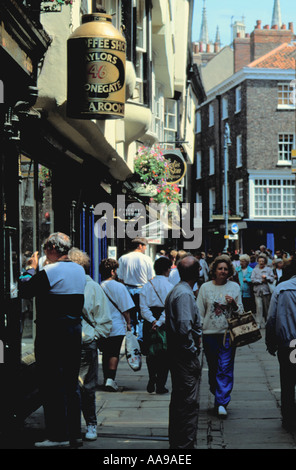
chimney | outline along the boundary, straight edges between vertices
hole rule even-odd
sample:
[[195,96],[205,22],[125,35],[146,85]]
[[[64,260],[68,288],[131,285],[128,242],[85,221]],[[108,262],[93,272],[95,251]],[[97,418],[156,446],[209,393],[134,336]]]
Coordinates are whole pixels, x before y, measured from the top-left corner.
[[234,39],[233,43],[234,55],[234,73],[246,66],[250,63],[250,54],[251,51],[250,44],[251,46],[250,37],[246,37],[242,38],[238,36]]
[[290,43],[294,37],[293,33],[290,29],[290,23],[289,26],[289,31],[284,24],[279,28],[277,24],[272,25],[271,29],[268,27],[264,27],[262,30],[259,26],[261,22],[257,20],[257,26],[251,34],[251,43],[250,47],[251,53],[251,61],[258,59],[279,46],[284,43]]
[[289,22],[288,27],[289,30],[293,32],[294,32],[293,23],[294,22]]
[[207,44],[206,51],[208,53],[212,52],[210,50],[210,44]]

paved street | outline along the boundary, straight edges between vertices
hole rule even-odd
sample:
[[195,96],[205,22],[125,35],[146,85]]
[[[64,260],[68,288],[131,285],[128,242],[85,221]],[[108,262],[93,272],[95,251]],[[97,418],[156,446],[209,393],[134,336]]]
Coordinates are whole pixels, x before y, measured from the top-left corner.
[[[255,344],[238,349],[235,364],[235,383],[227,419],[221,420],[213,414],[213,400],[208,390],[207,377],[207,363],[203,364],[200,388],[200,406],[197,449],[296,449],[296,437],[282,429],[279,404],[280,396],[278,365],[277,359],[267,354],[263,338]],[[84,442],[82,449],[127,450],[131,451],[141,449],[168,450],[168,411],[170,394],[164,395],[151,394],[146,393],[147,373],[145,358],[140,372],[133,372],[129,367],[123,355],[120,362],[117,377],[120,392],[116,393],[105,392],[101,388],[97,392],[97,405],[99,438],[94,442]],[[40,408],[26,420],[25,428],[20,432],[18,439],[5,445],[10,448],[32,448],[34,440],[43,439],[43,415]]]

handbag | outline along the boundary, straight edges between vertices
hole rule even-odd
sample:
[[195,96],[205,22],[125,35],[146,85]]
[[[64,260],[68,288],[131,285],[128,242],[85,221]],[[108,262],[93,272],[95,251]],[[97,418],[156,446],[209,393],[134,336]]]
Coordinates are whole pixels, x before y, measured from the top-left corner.
[[134,334],[130,331],[127,331],[125,339],[125,352],[128,364],[134,372],[135,371],[139,371],[141,368],[142,364],[142,360],[139,343],[137,339]]
[[251,312],[245,312],[244,314],[237,316],[232,316],[231,318],[227,319],[229,328],[228,329],[230,336],[231,344],[236,347],[240,347],[256,342],[262,338],[259,327],[255,320],[255,318]]

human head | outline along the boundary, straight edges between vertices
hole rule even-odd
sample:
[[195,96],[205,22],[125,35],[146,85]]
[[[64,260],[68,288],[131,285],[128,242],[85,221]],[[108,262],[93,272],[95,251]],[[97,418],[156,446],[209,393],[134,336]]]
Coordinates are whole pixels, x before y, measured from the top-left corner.
[[157,276],[158,275],[163,275],[169,271],[172,265],[172,261],[168,258],[164,256],[160,256],[154,263],[154,270]]
[[148,244],[148,240],[146,238],[142,237],[137,237],[131,241],[131,243],[134,251],[135,250],[140,251],[140,252],[145,253]]
[[268,260],[267,261],[267,256],[264,254],[259,254],[257,258],[257,263],[258,261],[259,266],[263,266],[266,265]]
[[198,280],[200,267],[198,260],[195,257],[190,254],[187,254],[184,256],[178,261],[177,268],[178,269],[181,281],[184,281],[194,283]]
[[215,279],[216,277],[216,270],[219,264],[222,263],[226,263],[226,264],[228,268],[228,278],[233,276],[234,274],[234,270],[233,265],[228,255],[220,255],[215,258],[213,262],[210,266],[210,275],[211,279]]
[[280,269],[282,269],[284,264],[283,260],[281,258],[277,258],[273,260],[273,264],[275,265],[275,268]]
[[72,246],[71,241],[69,236],[61,232],[56,232],[49,235],[44,244],[44,250],[48,259],[51,261],[55,261],[63,256],[67,255]]
[[88,273],[89,273],[90,262],[90,258],[87,253],[86,253],[82,251],[77,248],[74,247],[69,250],[68,256],[70,260],[82,266],[87,274]]
[[243,268],[247,267],[250,262],[250,257],[246,254],[241,254],[239,258],[241,267]]
[[170,260],[171,258],[172,263],[175,263],[176,258],[177,254],[177,250],[171,250],[169,256]]
[[179,260],[183,258],[183,257],[187,255],[187,252],[184,250],[180,250],[177,252],[176,259],[176,264],[177,264]]
[[102,276],[103,279],[106,279],[112,276],[112,271],[115,272],[119,266],[118,262],[114,259],[110,258],[109,258],[102,260],[99,267],[99,271]]

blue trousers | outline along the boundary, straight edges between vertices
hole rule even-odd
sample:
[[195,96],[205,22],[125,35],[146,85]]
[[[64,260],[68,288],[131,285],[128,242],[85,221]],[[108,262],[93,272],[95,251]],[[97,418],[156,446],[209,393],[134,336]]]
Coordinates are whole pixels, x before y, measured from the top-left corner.
[[218,334],[214,335],[208,334],[210,335],[203,335],[203,342],[204,350],[208,365],[209,371],[208,375],[209,379],[210,392],[215,396],[215,405],[218,406],[222,405],[227,406],[231,399],[230,395],[233,387],[234,375],[234,365],[235,349],[229,343],[229,335],[227,335],[224,344],[224,334]]

